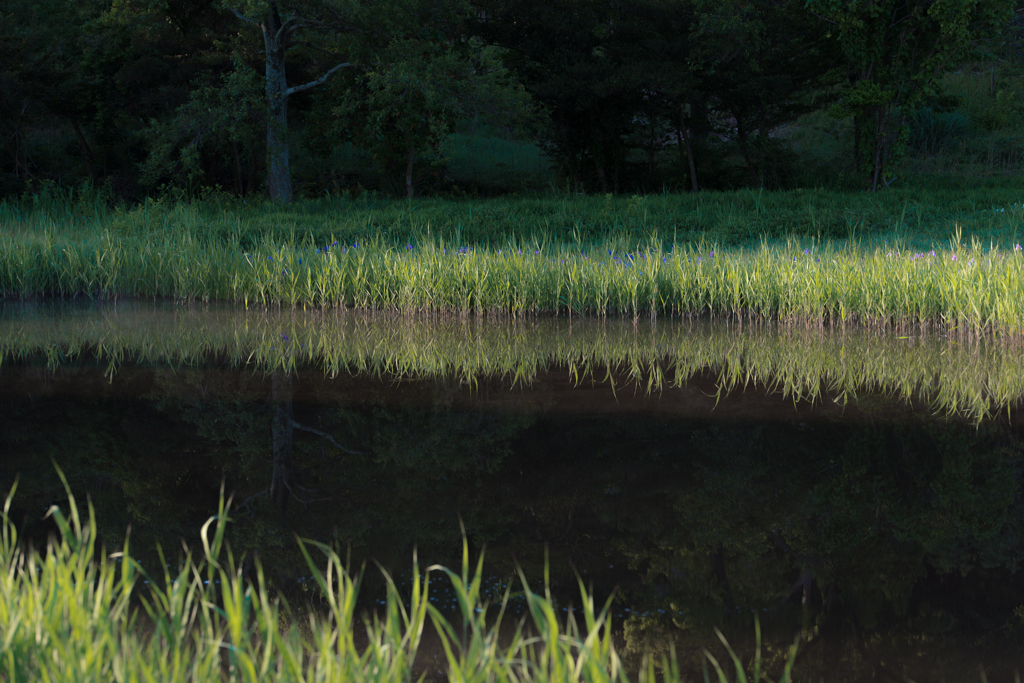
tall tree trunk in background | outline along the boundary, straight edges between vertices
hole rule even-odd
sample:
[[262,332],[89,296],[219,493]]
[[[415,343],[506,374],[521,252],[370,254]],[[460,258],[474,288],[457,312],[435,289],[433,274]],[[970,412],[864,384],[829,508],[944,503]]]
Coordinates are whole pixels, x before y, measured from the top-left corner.
[[[4,145],[13,163],[15,176],[20,179],[22,176],[21,170],[22,166],[19,155],[17,142],[18,132],[15,132],[10,138],[4,137]],[[26,178],[27,176],[27,168],[26,170]],[[14,141],[12,145],[12,140]]]
[[601,185],[601,189],[602,193],[608,193],[609,187],[604,169],[601,164],[595,161],[596,171]]
[[91,180],[95,181],[95,172],[92,159],[92,153],[83,132],[77,119],[72,117],[71,121],[76,134],[87,172]]
[[680,155],[682,156],[684,147],[686,158],[688,164],[691,183],[691,191],[698,192],[699,188],[694,158],[687,130],[687,124],[683,114],[682,106],[680,107],[679,120],[676,128],[677,138],[677,142],[680,146]]
[[248,153],[249,157],[249,166],[246,179],[246,193],[252,193],[256,184],[256,180],[258,169],[258,164],[259,160],[254,148],[254,144],[250,144]]
[[289,487],[292,474],[293,435],[294,431],[291,375],[285,371],[277,370],[272,373],[271,382],[271,395],[273,407],[272,430],[273,456],[273,471],[270,492],[271,501],[284,513],[289,496]]
[[408,151],[406,170],[405,176],[407,197],[411,199],[414,195],[413,176],[413,169],[415,157],[415,148],[411,146]]
[[855,176],[860,174],[862,168],[861,153],[861,137],[860,132],[862,121],[862,115],[855,114],[853,118],[854,128],[853,145],[854,167],[854,172]]
[[244,195],[243,180],[243,176],[239,150],[237,141],[232,141],[232,147],[234,156],[235,164],[236,186],[237,192],[240,197]]
[[292,189],[289,164],[288,126],[287,116],[288,100],[291,95],[321,85],[338,69],[353,65],[349,63],[338,64],[316,79],[300,86],[288,87],[286,75],[286,54],[290,37],[300,26],[298,17],[293,15],[282,21],[276,0],[271,0],[262,23],[246,16],[234,8],[229,8],[240,20],[260,28],[263,36],[265,55],[265,89],[268,109],[267,128],[267,143],[268,187],[272,201],[288,204],[292,198]]
[[653,117],[649,117],[650,119],[649,135],[648,160],[648,182],[649,184],[653,182],[653,173],[657,155],[656,148],[655,129]]
[[737,121],[737,135],[742,158],[747,166],[753,185],[759,187],[763,187],[763,178],[760,173],[757,165],[754,161],[749,149],[749,139],[747,132],[743,126],[739,117],[735,117]]
[[712,563],[712,568],[715,575],[719,580],[724,588],[726,608],[731,614],[735,609],[736,605],[731,587],[725,567],[724,549],[721,545],[714,550],[711,557]]
[[262,26],[265,48],[265,87],[268,107],[267,138],[268,189],[273,202],[288,203],[292,200],[292,192],[289,163],[288,126],[287,113],[289,90],[287,85],[285,65],[287,32],[282,25],[276,2],[271,2],[267,18]]

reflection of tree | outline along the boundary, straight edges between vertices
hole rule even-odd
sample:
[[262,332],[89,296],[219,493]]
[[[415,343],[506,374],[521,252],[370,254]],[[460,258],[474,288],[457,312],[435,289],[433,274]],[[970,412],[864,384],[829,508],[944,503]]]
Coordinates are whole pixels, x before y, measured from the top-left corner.
[[284,513],[290,498],[294,498],[306,508],[310,502],[320,502],[302,499],[297,493],[316,493],[300,484],[301,475],[315,467],[320,467],[337,456],[332,456],[300,468],[293,466],[294,434],[296,429],[314,434],[325,440],[343,454],[364,455],[364,453],[344,447],[328,433],[296,421],[294,415],[292,378],[291,374],[278,370],[271,373],[272,437],[273,465],[270,488],[254,495],[268,494],[273,504]]
[[[646,568],[646,587],[633,598],[664,609],[664,616],[633,617],[626,630],[634,649],[651,645],[652,633],[671,640],[703,637],[713,624],[728,629],[740,640],[750,633],[749,611],[755,609],[784,642],[793,627],[805,630],[807,657],[835,657],[845,641],[877,675],[889,675],[880,662],[892,660],[876,634],[898,641],[904,633],[956,634],[958,625],[991,632],[1006,623],[1006,606],[1024,598],[1020,591],[992,579],[1018,571],[1024,546],[1020,450],[1009,434],[986,428],[975,433],[949,424],[854,429],[838,427],[795,437],[794,430],[764,427],[696,431],[688,442],[692,478],[664,488],[665,501],[679,521],[647,540],[623,534],[620,544],[637,568]],[[964,593],[974,594],[975,606],[965,609]]]
[[273,459],[273,470],[269,493],[272,502],[283,511],[286,507],[293,477],[292,466],[293,454],[294,415],[292,399],[291,375],[278,370],[271,374],[271,399],[273,408],[272,429]]
[[[207,368],[182,372],[124,368],[110,385],[99,370],[80,371],[86,398],[69,397],[35,382],[32,399],[12,399],[0,423],[0,477],[23,473],[17,505],[39,511],[63,497],[47,457],[52,455],[71,478],[73,489],[91,494],[110,546],[131,522],[134,548],[142,552],[155,537],[171,549],[179,536],[192,541],[215,502],[222,478],[239,502],[228,534],[236,555],[258,553],[276,584],[294,586],[300,560],[292,533],[352,548],[354,559],[373,557],[398,570],[406,569],[415,543],[423,561],[449,561],[459,546],[461,516],[474,545],[487,544],[488,567],[511,568],[513,557],[536,577],[549,546],[556,594],[575,594],[573,568],[604,593],[619,584],[624,602],[648,616],[624,616],[628,643],[704,645],[713,625],[740,643],[751,634],[750,609],[758,609],[768,636],[789,643],[796,629],[808,633],[803,662],[893,660],[883,644],[984,632],[999,634],[1024,595],[1012,574],[1024,556],[1020,447],[1014,429],[929,422],[863,426],[829,422],[738,424],[634,415],[577,416],[489,410],[486,386],[471,394],[446,381],[386,383],[354,377],[328,381],[300,374],[264,377]],[[147,400],[117,398],[126,387],[146,387]]]

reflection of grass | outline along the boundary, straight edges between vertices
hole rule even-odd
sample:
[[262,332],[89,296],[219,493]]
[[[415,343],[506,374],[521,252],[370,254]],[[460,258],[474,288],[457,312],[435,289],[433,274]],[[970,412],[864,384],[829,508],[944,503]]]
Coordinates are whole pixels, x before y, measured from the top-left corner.
[[[434,626],[446,659],[441,669],[451,681],[626,681],[612,642],[608,605],[597,611],[581,580],[581,625],[571,616],[561,622],[549,591],[542,596],[532,592],[522,577],[529,615],[517,625],[511,638],[497,638],[509,595],[495,608],[481,599],[482,558],[472,575],[465,543],[461,573],[434,566],[421,573],[415,563],[409,594],[404,594],[387,575],[387,598],[384,610],[361,624],[355,613],[360,579],[350,575],[335,551],[316,542],[328,559],[322,572],[304,545],[300,545],[328,612],[301,625],[291,622],[289,610],[270,595],[260,568],[255,583],[245,581],[230,552],[222,552],[228,513],[222,495],[219,512],[202,527],[203,556],[195,563],[189,555],[176,572],[149,578],[125,549],[108,557],[95,552],[96,531],[93,509],[83,521],[69,492],[69,515],[50,509],[62,534],[42,559],[37,552],[20,550],[15,529],[6,516],[12,497],[6,499],[0,543],[0,680],[191,681],[412,681],[424,667],[415,660],[428,621]],[[450,623],[430,601],[430,575],[446,574],[458,598],[460,623]],[[151,626],[144,635],[137,626],[136,604],[140,603]],[[366,629],[366,646],[357,646],[356,631]]]
[[396,375],[458,376],[470,382],[480,376],[501,376],[512,382],[530,383],[541,371],[556,368],[568,371],[575,379],[630,379],[649,392],[684,383],[700,372],[712,372],[722,393],[749,386],[772,388],[795,400],[856,399],[858,394],[881,393],[906,400],[931,401],[939,412],[981,420],[1015,404],[1024,396],[1024,358],[1018,340],[976,336],[966,333],[939,334],[925,326],[906,326],[898,337],[883,329],[834,330],[790,324],[663,321],[634,325],[631,321],[557,318],[497,320],[455,316],[415,316],[333,310],[265,310],[245,312],[232,307],[159,307],[126,302],[94,308],[57,307],[40,315],[10,307],[0,317],[0,361],[45,356],[53,366],[83,356],[94,356],[113,367],[126,360],[178,364],[204,363],[214,356],[236,367],[249,365],[261,369],[318,366],[331,375],[348,372]]

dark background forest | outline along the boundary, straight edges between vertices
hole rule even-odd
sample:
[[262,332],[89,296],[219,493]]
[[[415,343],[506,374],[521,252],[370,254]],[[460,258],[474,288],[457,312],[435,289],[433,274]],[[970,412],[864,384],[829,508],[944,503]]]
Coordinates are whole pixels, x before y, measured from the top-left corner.
[[568,191],[613,193],[820,186],[861,191],[953,180],[992,181],[1017,175],[1024,159],[1024,67],[1021,48],[1022,6],[1012,0],[607,0],[239,0],[5,0],[0,9],[0,198],[86,185],[116,200],[134,201],[161,193],[185,199],[219,192],[283,200],[372,190],[398,196],[434,195],[457,197],[562,188]]

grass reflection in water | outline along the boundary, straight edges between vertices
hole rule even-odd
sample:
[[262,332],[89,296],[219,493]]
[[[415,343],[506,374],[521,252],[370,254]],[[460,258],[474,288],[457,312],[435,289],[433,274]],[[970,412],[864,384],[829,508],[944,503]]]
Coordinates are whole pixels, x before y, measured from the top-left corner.
[[626,382],[642,391],[655,392],[681,385],[699,373],[714,373],[718,395],[750,387],[767,388],[793,400],[832,400],[842,404],[868,391],[931,404],[937,413],[979,421],[1011,408],[1024,396],[1024,358],[1020,340],[917,325],[898,328],[848,328],[836,330],[795,324],[710,320],[629,321],[610,319],[529,318],[519,319],[440,315],[405,315],[334,310],[242,310],[225,306],[177,306],[119,302],[86,307],[65,305],[7,304],[0,314],[0,362],[43,356],[51,366],[84,358],[108,364],[112,373],[123,362],[201,364],[217,359],[233,366],[267,370],[317,366],[330,376],[345,372],[379,375],[456,376],[472,384],[479,376],[502,377],[513,385],[530,383],[541,371],[564,367],[576,381]]

